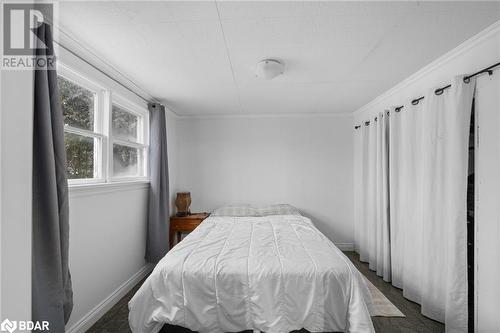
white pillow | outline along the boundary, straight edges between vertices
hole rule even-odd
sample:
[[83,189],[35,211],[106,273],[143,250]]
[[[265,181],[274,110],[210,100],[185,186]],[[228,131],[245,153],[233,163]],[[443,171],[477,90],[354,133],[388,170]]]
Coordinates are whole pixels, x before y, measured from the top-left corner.
[[273,215],[300,215],[299,210],[295,207],[291,205],[287,204],[277,204],[275,205],[271,205],[265,206],[255,207],[248,205],[238,205],[226,206],[219,208],[212,212],[211,216],[231,216],[235,217],[240,216],[248,216],[259,217]]

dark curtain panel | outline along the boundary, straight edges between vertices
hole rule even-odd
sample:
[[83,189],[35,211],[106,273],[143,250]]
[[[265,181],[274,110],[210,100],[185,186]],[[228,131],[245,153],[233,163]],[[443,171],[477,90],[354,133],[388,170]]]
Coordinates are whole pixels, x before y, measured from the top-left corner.
[[[56,68],[35,69],[34,82],[33,167],[33,176],[32,221],[33,225],[32,236],[32,320],[36,321],[47,320],[51,332],[65,332],[65,324],[68,320],[73,307],[71,281],[68,265],[69,224],[68,191],[66,175],[66,157],[64,141],[64,121],[58,92]],[[39,38],[36,54],[39,60],[53,58],[54,54],[51,29],[49,25],[43,24],[36,30]],[[47,45],[45,50],[40,41]]]
[[169,248],[168,234],[169,230],[169,193],[168,170],[167,144],[166,131],[166,119],[164,105],[150,103],[148,106],[150,113],[150,136],[149,159],[150,179],[149,202],[149,208],[147,232],[146,259],[148,262],[155,263],[159,261],[167,252]]

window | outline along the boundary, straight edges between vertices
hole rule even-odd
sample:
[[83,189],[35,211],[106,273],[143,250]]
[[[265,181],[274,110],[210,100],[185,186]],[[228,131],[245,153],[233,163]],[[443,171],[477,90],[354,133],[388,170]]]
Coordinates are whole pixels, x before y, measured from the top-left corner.
[[67,175],[68,179],[86,179],[97,178],[94,167],[95,165],[94,160],[97,154],[95,154],[95,139],[67,132],[65,134],[65,144],[67,155]]
[[95,91],[90,90],[63,76],[58,76],[58,83],[61,105],[64,117],[65,133],[65,144],[67,156],[67,176],[69,180],[78,179],[98,179],[102,178],[101,171],[98,160],[101,154],[102,140],[103,136],[97,132],[96,109],[97,109],[98,95]]
[[120,136],[125,139],[135,141],[137,141],[138,130],[138,117],[124,110],[117,105],[113,105],[112,112],[112,134],[115,136]]
[[120,103],[120,99],[112,104],[111,119],[112,153],[112,174],[114,178],[135,177],[143,175],[145,171],[147,148],[146,142],[147,138],[144,131],[144,118],[136,111],[121,104],[116,104],[116,102]]
[[94,114],[95,104],[97,100],[96,93],[84,88],[73,82],[59,75],[58,81],[61,103],[63,110],[64,117],[66,125],[92,131],[94,130]]
[[145,106],[137,105],[117,95],[112,91],[94,83],[61,64],[59,71],[58,81],[60,98],[64,118],[65,144],[67,156],[67,176],[70,184],[78,184],[147,179],[147,168],[148,114]]

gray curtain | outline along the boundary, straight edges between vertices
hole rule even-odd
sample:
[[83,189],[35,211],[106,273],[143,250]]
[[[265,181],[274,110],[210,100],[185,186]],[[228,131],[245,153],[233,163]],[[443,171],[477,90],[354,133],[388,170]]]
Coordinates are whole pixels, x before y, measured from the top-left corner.
[[149,202],[149,209],[147,230],[146,261],[153,263],[157,263],[167,252],[169,248],[169,192],[168,169],[166,125],[165,107],[159,104],[151,103],[147,105],[150,112],[150,136],[149,159],[150,179]]
[[[32,207],[32,320],[37,321],[45,320],[50,322],[50,332],[65,332],[65,327],[73,308],[71,281],[68,265],[69,223],[68,192],[66,173],[66,155],[64,141],[64,121],[58,93],[57,76],[55,69],[35,69],[34,80],[34,113],[33,136],[33,175],[32,184],[33,188]],[[36,31],[39,38],[48,48],[43,50],[40,40],[36,53],[37,57],[47,59],[54,56],[51,30],[49,25],[43,24]]]

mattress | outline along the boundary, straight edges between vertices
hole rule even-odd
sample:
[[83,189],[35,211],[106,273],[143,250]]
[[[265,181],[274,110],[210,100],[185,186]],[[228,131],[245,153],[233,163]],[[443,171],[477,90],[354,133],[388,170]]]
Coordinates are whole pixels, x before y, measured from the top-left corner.
[[344,254],[315,227],[309,219],[300,215],[274,215],[256,217],[216,216],[207,218],[191,233],[162,259],[129,303],[129,323],[133,333],[158,332],[165,323],[181,326],[199,332],[237,332],[245,330],[256,330],[269,333],[290,331],[304,328],[312,332],[344,331],[349,332],[374,332],[370,316],[371,302],[369,292],[359,272]]

